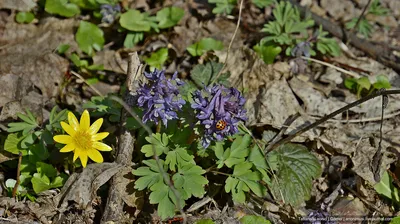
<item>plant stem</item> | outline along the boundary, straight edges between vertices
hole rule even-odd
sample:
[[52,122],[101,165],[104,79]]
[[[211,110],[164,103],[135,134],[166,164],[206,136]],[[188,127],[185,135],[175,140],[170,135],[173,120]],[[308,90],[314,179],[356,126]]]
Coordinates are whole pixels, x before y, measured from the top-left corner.
[[16,197],[17,189],[20,183],[20,168],[22,160],[22,152],[19,152],[19,156],[17,169],[17,173],[16,182],[12,192],[12,197],[14,198]]

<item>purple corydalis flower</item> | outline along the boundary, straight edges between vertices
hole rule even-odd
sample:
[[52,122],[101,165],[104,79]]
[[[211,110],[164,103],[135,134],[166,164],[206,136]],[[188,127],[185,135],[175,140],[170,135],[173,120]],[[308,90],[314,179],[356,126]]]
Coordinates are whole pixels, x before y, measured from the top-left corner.
[[121,12],[121,8],[119,4],[118,4],[114,6],[107,4],[102,4],[100,7],[100,13],[102,16],[102,23],[106,23],[109,24],[113,23],[117,14]]
[[178,86],[185,84],[177,78],[177,72],[175,72],[171,80],[165,77],[165,71],[159,71],[155,68],[154,72],[146,73],[145,71],[144,76],[150,81],[146,84],[140,83],[139,86],[136,97],[137,101],[137,105],[144,110],[143,122],[152,121],[158,124],[159,120],[162,120],[164,125],[167,126],[167,120],[178,119],[177,111],[181,110],[182,106],[186,103],[179,94]]
[[205,88],[202,91],[198,90],[193,93],[194,102],[191,106],[196,112],[196,117],[204,128],[204,133],[202,139],[202,144],[204,148],[208,147],[212,141],[218,140],[219,141],[225,138],[238,132],[238,122],[247,120],[246,111],[243,107],[246,101],[245,99],[237,89],[233,88],[227,88],[221,85],[213,85],[215,86]]

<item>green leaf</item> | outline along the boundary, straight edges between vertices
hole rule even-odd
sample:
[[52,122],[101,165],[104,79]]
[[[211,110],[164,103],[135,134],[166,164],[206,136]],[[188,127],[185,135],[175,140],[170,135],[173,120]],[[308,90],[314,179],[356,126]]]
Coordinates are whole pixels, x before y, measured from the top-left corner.
[[250,190],[256,194],[257,196],[261,197],[265,195],[266,189],[262,184],[258,183],[262,178],[261,174],[256,171],[254,172],[251,170],[252,164],[248,162],[242,162],[242,163],[235,165],[233,175],[227,178],[225,185],[225,190],[227,193],[232,192],[233,200],[240,203],[245,203],[245,192],[249,192]]
[[65,54],[65,52],[67,52],[70,47],[70,45],[68,44],[60,44],[57,48],[58,55],[59,54]]
[[383,195],[388,198],[400,204],[399,191],[392,183],[392,177],[388,174],[387,170],[383,175],[379,183],[374,186],[374,188],[377,192],[379,194]]
[[143,145],[141,149],[141,152],[146,154],[145,155],[146,157],[150,157],[154,155],[154,151],[152,150],[155,150],[157,156],[161,155],[162,153],[166,153],[169,151],[168,144],[168,137],[164,132],[162,136],[160,133],[155,133],[154,135],[153,133],[153,138],[149,137],[146,137],[146,139],[150,144]]
[[169,165],[169,169],[175,172],[176,168],[181,167],[190,163],[195,164],[194,159],[193,161],[194,156],[188,154],[186,149],[182,148],[178,148],[176,149],[168,152],[165,160],[165,164]]
[[[158,204],[157,211],[158,215],[163,219],[170,217],[172,217],[175,215],[176,203],[173,202],[177,200],[176,199],[171,189],[167,185],[162,182],[160,182],[156,184],[151,188],[152,192],[149,197],[151,205],[152,204]],[[180,205],[184,206],[184,201],[182,200],[181,199]]]
[[136,10],[128,10],[128,11],[122,14],[120,18],[120,24],[122,27],[131,31],[140,32],[146,32],[150,31],[151,28],[156,29],[158,28],[156,23],[153,21],[156,20],[152,17],[150,17],[145,13],[141,13],[140,11]]
[[388,79],[385,75],[379,75],[376,77],[377,81],[373,84],[373,88],[378,90],[382,88],[389,89],[391,88],[391,85]]
[[42,175],[38,173],[35,173],[32,178],[31,180],[34,191],[38,194],[38,193],[51,189],[52,187],[50,183],[50,179],[45,175]]
[[[146,167],[140,167],[137,169],[132,171],[132,173],[136,176],[140,176],[140,178],[136,180],[134,188],[139,190],[143,190],[143,189],[152,187],[155,183],[163,182],[163,177],[159,170],[157,165],[156,160],[147,160],[142,162],[148,166]],[[159,160],[163,167],[164,162],[163,160]]]
[[350,90],[355,90],[355,89],[357,85],[357,79],[353,78],[346,78],[344,82],[345,87]]
[[[75,4],[79,6],[79,8],[89,10],[93,10],[98,9],[101,3],[96,0],[70,0],[70,2]],[[111,2],[107,2],[109,3],[104,3],[107,4],[111,4]]]
[[380,4],[380,0],[373,0],[369,8],[368,9],[368,13],[373,14],[378,16],[382,16],[387,15],[390,11],[390,10],[384,7]]
[[249,135],[246,135],[242,136],[237,136],[230,148],[231,150],[229,156],[225,161],[226,166],[230,168],[234,165],[238,164],[244,161],[247,156],[249,155],[249,151],[250,151],[248,147],[250,145],[251,141],[251,136]]
[[215,224],[215,222],[211,219],[203,219],[196,221],[195,224]]
[[274,0],[252,0],[253,4],[257,6],[259,8],[265,8],[269,6],[274,3]]
[[367,19],[363,18],[360,21],[357,28],[355,25],[357,24],[358,18],[357,16],[356,18],[354,18],[350,21],[345,24],[346,28],[348,29],[352,29],[355,27],[355,29],[366,38],[370,37],[369,36],[372,32],[373,28],[371,24],[369,23]]
[[[197,86],[202,87],[207,86],[214,80],[221,70],[223,66],[223,64],[212,61],[205,64],[206,65],[198,64],[191,70],[190,75],[191,79],[194,81]],[[228,74],[224,73],[226,74],[222,74],[218,79],[217,82],[226,86],[229,85],[227,78]]]
[[256,52],[266,64],[272,64],[277,56],[281,53],[282,49],[282,48],[273,44],[258,44],[254,46],[254,49]]
[[37,162],[36,165],[38,174],[45,175],[50,178],[57,176],[57,171],[52,165],[41,162]]
[[[271,152],[268,156],[269,163],[277,163],[278,165],[277,170],[275,170],[279,184],[274,177],[272,187],[275,196],[289,204],[296,206],[309,199],[312,186],[312,179],[318,177],[321,172],[321,166],[317,158],[309,152],[307,148],[301,145],[293,144],[285,144]],[[272,158],[276,159],[276,162],[269,160]],[[283,199],[280,197],[282,192]]]
[[124,43],[124,47],[127,48],[132,48],[138,43],[143,40],[144,36],[144,33],[142,32],[128,32],[125,38]]
[[80,49],[84,52],[91,56],[95,53],[93,49],[100,51],[103,47],[105,41],[104,38],[104,34],[102,30],[94,24],[89,22],[83,21],[81,21],[78,30],[76,34],[76,40]]
[[215,51],[218,50],[222,50],[223,48],[224,47],[222,42],[214,39],[212,38],[203,38],[203,39],[196,43],[191,45],[187,48],[188,52],[193,56],[200,56],[204,54],[205,52],[213,50]]
[[178,7],[167,7],[157,12],[156,18],[158,22],[158,27],[161,29],[172,27],[179,23],[179,22],[184,15],[184,10]]
[[178,169],[178,171],[172,178],[174,182],[174,186],[177,188],[182,188],[185,193],[185,195],[180,195],[184,198],[182,199],[187,199],[191,197],[192,195],[199,198],[203,196],[205,193],[204,187],[207,183],[208,185],[208,181],[205,177],[201,176],[206,172],[201,167],[190,163]]
[[361,89],[364,89],[369,90],[371,86],[371,84],[368,78],[369,77],[359,77],[361,78],[357,79],[357,83]]
[[47,148],[44,143],[43,136],[42,138],[38,144],[34,144],[34,145],[30,147],[30,151],[31,155],[37,157],[37,160],[41,161],[45,160],[49,157],[49,153]]
[[148,58],[145,58],[144,61],[152,67],[150,68],[156,68],[160,70],[162,69],[163,64],[167,61],[168,57],[168,48],[162,48],[157,51],[151,54],[152,55]]
[[20,144],[20,141],[26,137],[18,134],[9,134],[6,139],[4,145],[4,150],[9,152],[13,154],[19,155],[19,152],[21,152],[23,156],[28,154],[28,150],[22,148]]
[[216,7],[211,11],[215,14],[220,14],[225,13],[229,15],[232,11],[235,6],[237,1],[235,0],[208,0],[209,3],[213,3],[216,4]]
[[254,215],[247,215],[243,217],[240,220],[241,223],[244,224],[253,224],[255,223],[260,224],[271,224],[271,222],[267,220],[263,217]]
[[389,224],[400,224],[400,217],[396,217],[394,218],[393,218]]
[[29,12],[18,12],[16,16],[16,21],[19,23],[31,23],[34,19],[35,18],[33,13]]
[[80,13],[79,7],[75,4],[71,3],[68,3],[68,0],[46,0],[45,7],[45,11],[49,13],[54,14],[60,15],[66,17],[72,17]]

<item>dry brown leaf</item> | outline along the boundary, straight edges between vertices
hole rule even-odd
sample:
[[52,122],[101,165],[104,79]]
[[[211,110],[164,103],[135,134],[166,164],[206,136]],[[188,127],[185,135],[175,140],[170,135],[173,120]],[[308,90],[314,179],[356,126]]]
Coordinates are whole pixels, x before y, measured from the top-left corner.
[[96,194],[97,189],[105,183],[123,167],[116,163],[103,163],[95,164],[90,164],[80,173],[75,173],[70,176],[67,181],[64,185],[60,193],[54,198],[54,202],[61,208],[65,209],[68,205],[68,201],[73,201],[77,203],[77,207],[81,209],[86,209],[87,207],[91,207],[91,203],[94,198]]
[[1,0],[0,3],[0,9],[11,9],[21,11],[30,11],[35,7],[37,6],[36,0]]

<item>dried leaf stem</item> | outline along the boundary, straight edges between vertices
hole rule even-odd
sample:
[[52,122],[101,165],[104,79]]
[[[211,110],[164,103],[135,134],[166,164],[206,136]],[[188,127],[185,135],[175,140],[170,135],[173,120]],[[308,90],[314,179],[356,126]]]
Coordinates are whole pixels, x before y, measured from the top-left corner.
[[341,108],[328,115],[327,115],[320,119],[298,130],[292,134],[291,134],[285,138],[281,139],[270,146],[268,148],[270,149],[266,150],[264,148],[265,155],[266,155],[271,151],[280,145],[284,144],[288,142],[297,136],[298,136],[310,130],[331,119],[337,115],[342,113],[350,109],[376,97],[381,96],[387,95],[400,94],[400,90],[379,90],[377,92],[365,97],[360,99]]

